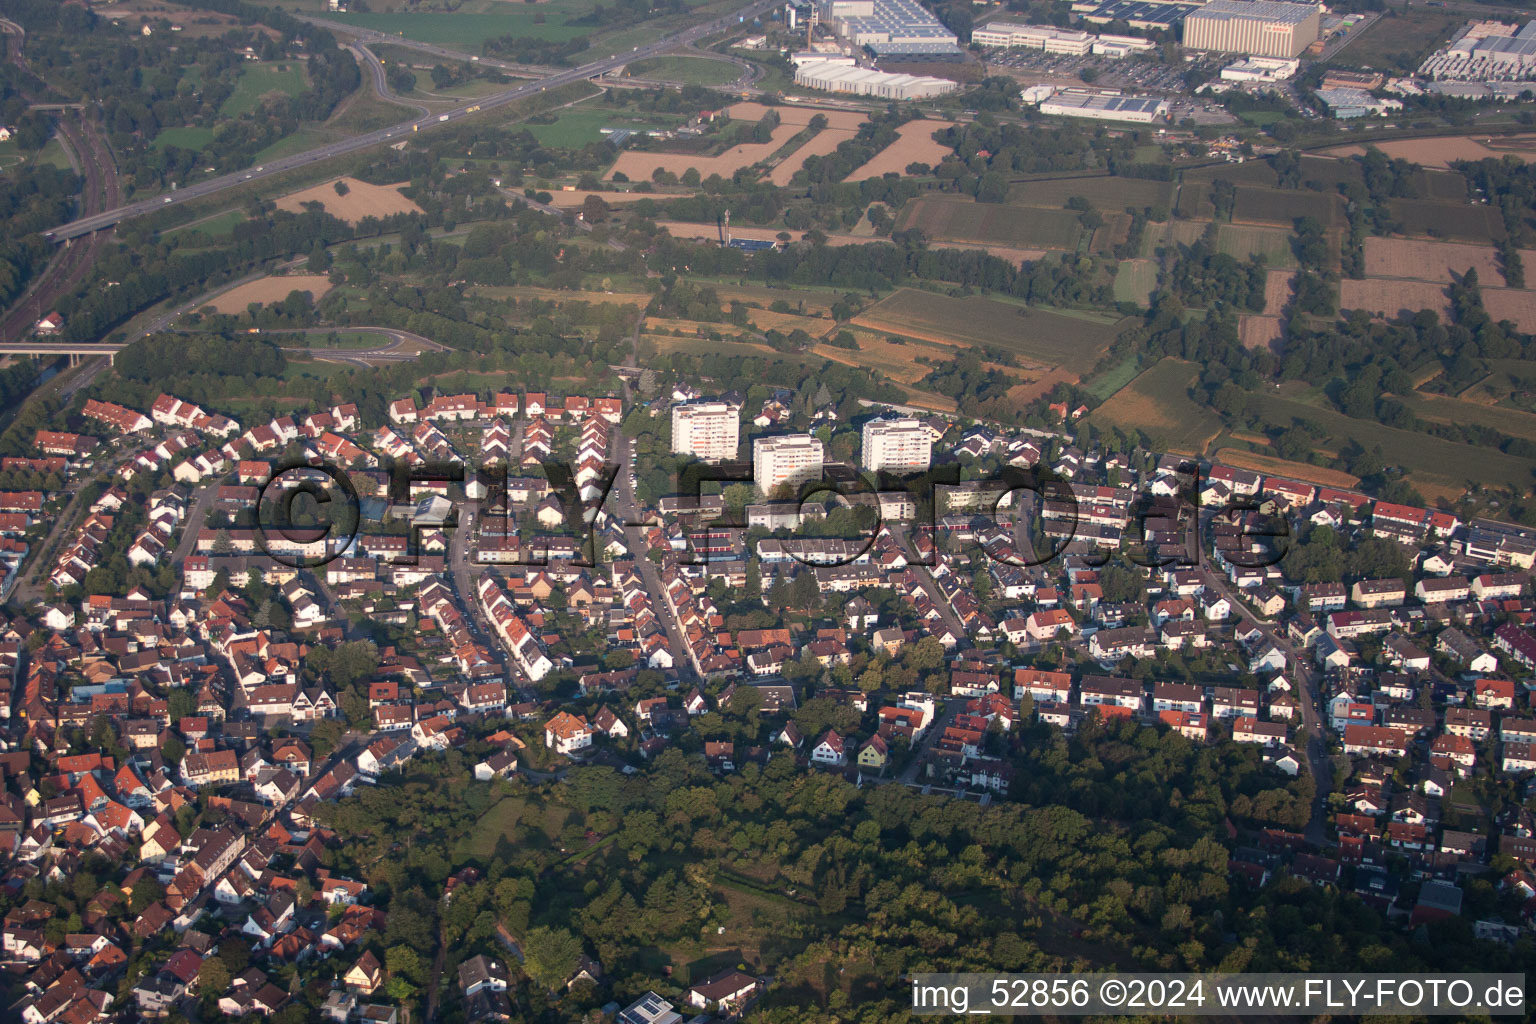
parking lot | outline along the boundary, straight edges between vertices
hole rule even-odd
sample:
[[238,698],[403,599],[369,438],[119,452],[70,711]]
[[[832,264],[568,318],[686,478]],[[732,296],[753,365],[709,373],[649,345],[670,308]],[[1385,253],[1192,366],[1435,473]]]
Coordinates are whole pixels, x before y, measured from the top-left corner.
[[1201,56],[1171,65],[1153,57],[1135,56],[1118,59],[1093,55],[1074,56],[1047,53],[1041,50],[1016,50],[996,51],[986,61],[989,73],[1007,75],[1027,84],[1085,85],[1083,72],[1088,69],[1092,88],[1114,89],[1165,96],[1172,101],[1173,122],[1191,119],[1197,124],[1233,124],[1237,119],[1215,103],[1189,97],[1184,77],[1192,71],[1214,77],[1225,62],[1222,58]]

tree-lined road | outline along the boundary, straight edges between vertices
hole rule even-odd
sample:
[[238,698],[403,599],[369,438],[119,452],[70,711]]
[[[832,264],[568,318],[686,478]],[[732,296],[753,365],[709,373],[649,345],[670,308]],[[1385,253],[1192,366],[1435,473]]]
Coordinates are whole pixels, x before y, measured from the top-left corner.
[[168,195],[148,199],[85,216],[43,234],[53,242],[81,237],[163,208],[210,196],[255,180],[366,149],[393,139],[441,124],[459,121],[478,111],[496,108],[570,83],[600,77],[632,61],[654,56],[722,31],[728,27],[765,12],[775,6],[776,0],[755,0],[734,14],[692,27],[658,41],[575,68],[562,71],[465,104],[435,116],[420,118],[273,160],[257,167],[197,182]]

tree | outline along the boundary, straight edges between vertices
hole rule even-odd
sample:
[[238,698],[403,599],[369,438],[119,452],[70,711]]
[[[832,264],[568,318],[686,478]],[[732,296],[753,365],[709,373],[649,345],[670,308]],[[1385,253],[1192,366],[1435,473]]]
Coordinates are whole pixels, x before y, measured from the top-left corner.
[[541,927],[532,929],[524,946],[525,956],[524,968],[532,980],[546,990],[553,991],[562,987],[575,971],[583,951],[580,940],[565,929]]

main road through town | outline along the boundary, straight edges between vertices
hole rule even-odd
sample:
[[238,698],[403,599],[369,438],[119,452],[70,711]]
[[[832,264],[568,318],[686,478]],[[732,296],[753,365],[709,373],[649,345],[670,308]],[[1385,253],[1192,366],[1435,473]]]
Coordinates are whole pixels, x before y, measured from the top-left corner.
[[212,195],[254,180],[372,147],[393,138],[466,118],[476,111],[491,109],[574,82],[599,77],[631,62],[695,42],[769,10],[779,0],[756,0],[733,14],[689,28],[659,41],[533,81],[527,82],[442,113],[413,120],[266,162],[260,166],[198,182],[172,193],[87,215],[45,233],[45,239],[62,241],[90,234],[152,211]]

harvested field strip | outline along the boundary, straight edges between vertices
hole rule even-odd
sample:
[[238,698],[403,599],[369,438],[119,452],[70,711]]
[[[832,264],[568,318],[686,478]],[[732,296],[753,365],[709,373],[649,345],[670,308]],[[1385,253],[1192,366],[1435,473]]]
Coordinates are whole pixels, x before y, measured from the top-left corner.
[[919,228],[930,238],[977,244],[1077,251],[1082,232],[1077,214],[1071,211],[1000,204],[982,204],[968,198],[928,196],[911,201],[903,210],[898,222],[902,229]]
[[1484,287],[1482,291],[1484,306],[1488,313],[1497,320],[1507,319],[1516,323],[1520,330],[1527,333],[1536,331],[1536,290],[1528,289],[1501,289]]
[[1502,282],[1496,251],[1486,245],[1450,242],[1422,241],[1399,238],[1368,237],[1364,247],[1364,269],[1367,277],[1398,278],[1450,283],[1453,273],[1459,277],[1470,268],[1476,270],[1481,283],[1485,288]]
[[1138,209],[1148,206],[1170,208],[1173,202],[1174,183],[1112,176],[1101,176],[1017,182],[1010,189],[1008,199],[1013,204],[1061,209],[1071,197],[1083,197],[1100,211],[1121,211],[1129,207]]
[[1157,284],[1158,270],[1156,262],[1150,259],[1133,259],[1121,261],[1118,265],[1114,284],[1114,297],[1116,301],[1128,301],[1146,307]]
[[1359,479],[1344,471],[1268,456],[1237,448],[1225,447],[1218,450],[1213,456],[1213,461],[1232,467],[1296,480],[1321,486],[1343,489],[1352,489],[1358,486]]
[[384,217],[400,213],[421,213],[421,208],[401,194],[400,189],[405,185],[385,186],[371,184],[349,177],[339,179],[346,189],[346,195],[338,195],[335,180],[282,197],[276,201],[276,208],[294,213],[302,212],[304,205],[311,202],[319,202],[328,214],[354,225],[367,216]]
[[952,150],[932,139],[932,133],[951,127],[952,123],[947,121],[915,120],[902,125],[898,130],[898,139],[849,175],[844,181],[855,182],[893,172],[904,175],[908,165],[915,163],[938,164]]
[[[1500,136],[1456,136],[1379,142],[1372,144],[1389,157],[1400,157],[1428,168],[1448,169],[1451,163],[1457,161],[1473,161],[1512,155],[1528,162],[1536,159],[1536,135]],[[1340,156],[1363,155],[1366,147],[1356,144],[1332,148],[1322,152]]]
[[1451,424],[1466,424],[1486,427],[1514,437],[1536,442],[1536,414],[1510,408],[1492,406],[1482,403],[1418,392],[1402,399],[1417,416],[1432,422]]
[[480,285],[470,289],[471,294],[490,298],[551,301],[560,303],[581,301],[593,304],[631,305],[646,306],[652,297],[649,293],[581,291],[570,291],[523,285],[513,286],[494,286]]
[[650,180],[656,171],[668,171],[680,176],[692,167],[705,179],[714,174],[729,178],[739,169],[768,159],[790,139],[801,131],[803,126],[782,123],[773,130],[770,141],[765,143],[744,143],[732,147],[719,156],[711,156],[675,153],[650,153],[630,151],[623,152],[605,175],[605,180],[611,180],[615,173],[622,172],[632,181]]
[[1346,278],[1340,281],[1340,307],[1345,310],[1362,309],[1374,315],[1383,315],[1387,318],[1394,318],[1403,313],[1412,314],[1422,309],[1433,309],[1444,319],[1449,317],[1449,304],[1443,285],[1429,282],[1377,278],[1360,280]]
[[740,102],[725,109],[733,121],[759,122],[771,109],[778,113],[781,124],[788,124],[803,128],[818,114],[826,118],[828,128],[840,130],[856,130],[865,120],[864,115],[853,111],[823,110],[788,105],[771,107],[753,102]]
[[796,172],[800,170],[806,159],[812,156],[824,156],[831,153],[843,142],[852,139],[856,134],[854,130],[829,128],[819,132],[777,164],[767,178],[775,186],[783,187],[788,185]]
[[1333,225],[1342,217],[1342,198],[1336,195],[1295,190],[1270,189],[1240,186],[1236,190],[1236,194],[1232,220],[1237,223],[1271,224],[1290,227],[1296,219],[1309,216],[1316,218],[1325,228]]
[[1291,243],[1293,235],[1289,229],[1224,223],[1217,226],[1216,250],[1244,261],[1251,256],[1262,256],[1268,266],[1291,269],[1297,266]]
[[332,286],[327,275],[294,275],[268,277],[239,286],[218,296],[209,303],[220,313],[236,314],[245,312],[250,304],[268,305],[283,301],[293,291],[309,292],[314,300],[318,301]]
[[1243,315],[1239,317],[1239,340],[1244,347],[1249,349],[1274,348],[1283,336],[1283,324],[1281,318],[1269,316]]
[[1394,199],[1388,204],[1392,216],[1401,226],[1402,233],[1412,236],[1427,236],[1487,244],[1504,236],[1505,231],[1502,217],[1498,210],[1490,206],[1411,199]]
[[1291,295],[1294,275],[1286,271],[1272,270],[1267,272],[1266,281],[1264,315],[1269,316],[1280,316]]

